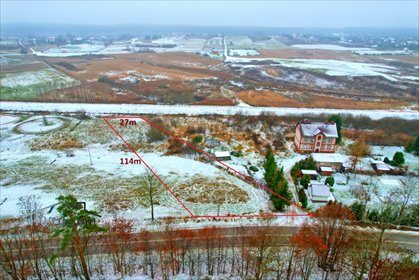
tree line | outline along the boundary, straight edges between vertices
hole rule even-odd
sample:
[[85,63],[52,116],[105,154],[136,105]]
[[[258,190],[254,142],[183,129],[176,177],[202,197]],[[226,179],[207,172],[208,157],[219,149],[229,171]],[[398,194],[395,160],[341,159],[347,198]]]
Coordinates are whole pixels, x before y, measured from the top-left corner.
[[0,255],[0,278],[5,279],[67,279],[71,277],[83,279],[107,279],[111,275],[123,278],[129,276],[147,275],[153,279],[168,279],[182,274],[191,277],[205,277],[209,279],[218,275],[229,278],[238,277],[245,279],[396,279],[415,279],[419,264],[412,252],[393,249],[389,244],[384,242],[383,236],[369,231],[355,231],[352,226],[356,218],[350,208],[334,203],[329,204],[315,211],[315,218],[304,223],[297,232],[291,235],[288,229],[272,226],[272,220],[261,220],[258,227],[239,226],[230,230],[229,235],[225,234],[225,228],[208,227],[195,230],[176,228],[176,220],[168,219],[157,233],[143,229],[136,232],[133,220],[118,218],[99,224],[93,223],[97,213],[85,209],[72,197],[61,197],[62,203],[59,210],[63,222],[58,225],[30,224],[14,219],[5,219],[1,221]]

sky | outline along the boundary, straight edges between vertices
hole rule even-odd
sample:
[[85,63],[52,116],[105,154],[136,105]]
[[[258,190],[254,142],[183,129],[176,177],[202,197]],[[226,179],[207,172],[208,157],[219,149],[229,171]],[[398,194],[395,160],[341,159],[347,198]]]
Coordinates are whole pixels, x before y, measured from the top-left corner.
[[418,28],[419,14],[419,1],[341,1],[337,0],[321,1],[198,1],[88,1],[40,1],[0,0],[0,23],[45,23],[109,25],[120,24],[162,24],[220,26],[249,26],[272,27],[330,27],[334,28],[349,27],[411,27]]

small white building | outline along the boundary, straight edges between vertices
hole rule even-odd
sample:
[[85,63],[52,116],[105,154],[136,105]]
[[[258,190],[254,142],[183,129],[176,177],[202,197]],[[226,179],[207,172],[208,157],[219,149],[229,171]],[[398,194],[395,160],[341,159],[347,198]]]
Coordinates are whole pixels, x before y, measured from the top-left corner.
[[331,176],[333,172],[333,169],[331,167],[325,166],[320,166],[319,170],[321,175],[324,176]]
[[384,163],[383,161],[371,160],[371,167],[375,170],[377,174],[381,175],[382,174],[387,173],[394,169],[393,167],[388,164]]
[[216,159],[222,161],[227,160],[231,160],[231,156],[229,151],[216,151],[214,154]]
[[311,180],[316,180],[318,175],[317,171],[315,170],[304,170],[306,169],[302,170],[301,171],[302,176],[307,175],[309,176]]
[[333,153],[313,153],[311,154],[316,164],[317,168],[320,169],[320,167],[329,167],[333,169],[333,171],[338,171],[338,172],[342,170],[344,161],[345,161],[342,155],[341,154]]
[[311,184],[308,189],[308,192],[312,202],[317,202],[326,203],[329,201],[334,201],[334,198],[331,192],[330,193],[330,188],[326,185],[321,183],[317,183],[315,184]]

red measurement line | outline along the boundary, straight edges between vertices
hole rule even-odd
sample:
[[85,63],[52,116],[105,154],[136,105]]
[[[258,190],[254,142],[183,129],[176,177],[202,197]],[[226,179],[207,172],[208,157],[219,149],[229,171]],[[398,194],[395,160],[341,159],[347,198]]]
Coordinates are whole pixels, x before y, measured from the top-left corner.
[[167,131],[163,128],[151,122],[143,117],[139,117],[150,125],[158,129],[190,147],[195,150],[202,154],[206,155],[209,158],[217,162],[225,167],[230,170],[241,176],[247,180],[255,184],[276,196],[277,196],[300,209],[309,214],[313,214],[312,213],[305,209],[301,207],[292,201],[287,199],[280,195],[263,185],[259,183],[252,178],[243,174],[212,156],[197,148],[193,145],[186,141]]
[[107,121],[105,117],[101,117],[113,131],[123,140],[128,147],[141,161],[146,167],[163,185],[173,196],[184,208],[192,217],[194,217],[193,213],[186,207],[172,191],[165,183],[152,169],[137,153],[127,141],[121,136],[119,132],[115,130],[113,126]]
[[[263,185],[259,183],[252,178],[243,174],[226,164],[220,161],[214,157],[203,151],[199,149],[190,143],[178,137],[160,126],[153,123],[147,119],[141,116],[105,116],[107,117],[102,117],[113,130],[128,146],[135,154],[139,157],[137,153],[132,148],[129,144],[110,124],[106,119],[108,118],[112,119],[119,118],[137,118],[141,119],[146,122],[151,126],[161,131],[175,139],[181,142],[202,154],[224,166],[227,169],[232,171],[263,189],[295,206],[308,214],[264,214],[242,215],[233,215],[218,216],[205,215],[197,216],[190,214],[194,218],[232,218],[236,217],[241,218],[248,217],[267,217],[290,216],[313,216],[313,213],[301,207],[297,204],[292,201],[287,199]],[[165,186],[170,192],[181,204],[189,213],[191,213],[189,210],[173,193],[162,181],[153,171],[152,172]]]
[[271,214],[257,214],[237,215],[227,215],[223,216],[215,215],[202,215],[194,216],[194,218],[218,219],[225,218],[264,218],[283,217],[307,217],[312,215],[304,214],[277,214],[273,213]]

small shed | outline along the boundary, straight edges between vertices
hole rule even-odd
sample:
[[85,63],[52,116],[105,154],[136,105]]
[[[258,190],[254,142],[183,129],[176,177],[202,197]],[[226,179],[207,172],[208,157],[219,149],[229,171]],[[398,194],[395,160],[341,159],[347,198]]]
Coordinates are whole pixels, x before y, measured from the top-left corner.
[[371,162],[371,166],[378,175],[383,175],[381,174],[389,173],[393,168],[389,165],[381,161],[372,160]]
[[323,176],[331,176],[333,172],[333,169],[331,167],[325,166],[320,166],[319,171],[320,169],[320,174]]
[[317,178],[318,174],[316,170],[307,170],[303,169],[305,170],[301,170],[302,177],[303,175],[307,175],[309,176],[311,180],[317,180]]
[[216,159],[221,161],[230,160],[231,160],[231,156],[229,151],[216,151],[215,154],[214,153]]
[[326,203],[330,200],[334,200],[330,198],[331,195],[330,188],[324,184],[311,184],[310,187],[309,191],[310,193],[312,202],[319,202]]
[[317,168],[324,167],[330,167],[335,171],[340,172],[343,168],[344,159],[341,154],[333,153],[328,153],[330,154],[322,153],[313,153],[311,154],[316,164]]

